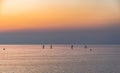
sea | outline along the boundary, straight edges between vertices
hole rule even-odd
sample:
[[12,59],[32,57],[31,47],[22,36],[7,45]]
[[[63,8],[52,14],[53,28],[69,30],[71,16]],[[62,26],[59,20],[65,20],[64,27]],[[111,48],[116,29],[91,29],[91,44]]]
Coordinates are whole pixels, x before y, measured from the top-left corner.
[[120,73],[120,45],[85,45],[88,46],[76,44],[71,47],[71,45],[69,44],[58,44],[48,45],[50,44],[44,45],[39,44],[35,45],[36,44],[32,45],[0,45],[0,73]]

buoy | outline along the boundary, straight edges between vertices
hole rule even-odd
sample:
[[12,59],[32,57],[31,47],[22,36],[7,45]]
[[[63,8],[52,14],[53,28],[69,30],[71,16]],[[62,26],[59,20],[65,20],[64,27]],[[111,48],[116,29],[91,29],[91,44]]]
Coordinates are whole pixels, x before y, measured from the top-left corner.
[[89,50],[92,51],[92,49]]

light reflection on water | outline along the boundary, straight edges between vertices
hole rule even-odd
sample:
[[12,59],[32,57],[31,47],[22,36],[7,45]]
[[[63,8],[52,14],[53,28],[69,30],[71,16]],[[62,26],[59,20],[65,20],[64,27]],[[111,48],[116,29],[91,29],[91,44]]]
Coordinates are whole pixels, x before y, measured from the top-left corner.
[[[84,48],[84,46],[82,45],[75,45],[73,51],[70,47],[70,45],[53,45],[53,49],[50,49],[49,45],[45,46],[45,49],[42,49],[42,45],[0,45],[0,73],[120,73],[120,45],[88,45],[88,48]],[[90,47],[93,50],[91,51],[90,52]],[[6,50],[1,49],[3,48],[6,48]]]

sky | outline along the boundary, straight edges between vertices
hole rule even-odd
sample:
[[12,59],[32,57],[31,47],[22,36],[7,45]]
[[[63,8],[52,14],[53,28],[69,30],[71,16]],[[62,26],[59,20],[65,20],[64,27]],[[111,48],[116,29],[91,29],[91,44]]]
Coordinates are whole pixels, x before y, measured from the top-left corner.
[[120,35],[119,30],[120,32],[120,1],[118,0],[0,0],[0,44],[22,44],[51,43],[81,43],[100,44],[120,44],[120,40],[119,39]]

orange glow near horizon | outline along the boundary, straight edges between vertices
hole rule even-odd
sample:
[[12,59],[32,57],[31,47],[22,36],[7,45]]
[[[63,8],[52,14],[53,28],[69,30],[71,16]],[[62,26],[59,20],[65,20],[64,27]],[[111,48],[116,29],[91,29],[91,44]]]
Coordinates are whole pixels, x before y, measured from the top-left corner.
[[[93,1],[89,2],[84,2],[83,0],[82,4],[80,1],[76,0],[64,0],[56,2],[55,0],[44,0],[46,1],[40,0],[2,0],[1,6],[0,4],[0,31],[10,30],[29,29],[62,29],[79,28],[89,28],[94,27],[105,26],[105,24],[119,20],[119,10],[116,5],[115,2],[112,5],[112,2],[109,2],[114,0],[108,0],[108,1],[108,5],[101,5],[93,4]],[[86,1],[88,0],[84,0]]]

